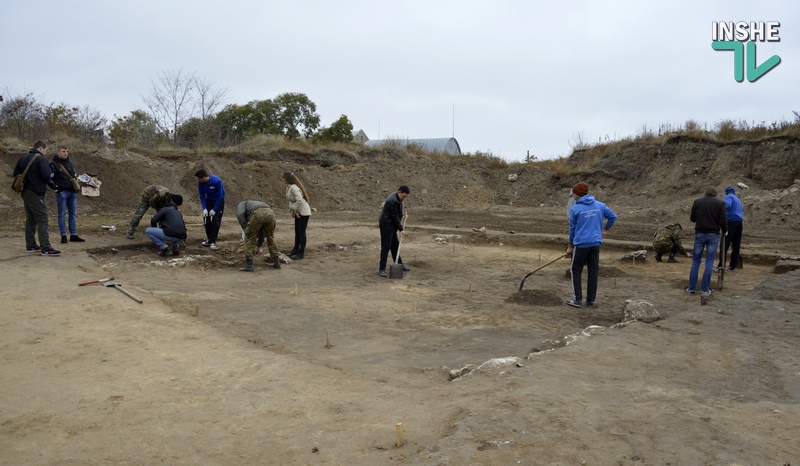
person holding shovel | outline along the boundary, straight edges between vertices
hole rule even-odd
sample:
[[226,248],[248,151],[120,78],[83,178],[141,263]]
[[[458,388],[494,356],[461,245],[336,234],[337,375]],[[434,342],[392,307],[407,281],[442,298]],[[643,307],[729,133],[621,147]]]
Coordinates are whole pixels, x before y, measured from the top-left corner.
[[244,247],[246,266],[238,270],[242,272],[254,272],[253,257],[260,249],[266,239],[270,255],[273,259],[273,268],[280,269],[280,252],[274,238],[274,232],[276,225],[276,219],[274,213],[268,204],[253,200],[239,202],[237,209],[237,218],[244,232]]
[[223,184],[220,178],[214,175],[210,175],[203,169],[199,169],[194,175],[198,181],[198,191],[202,209],[203,221],[207,238],[200,244],[207,246],[211,249],[217,249],[216,244],[224,211],[225,201],[225,192]]
[[[615,212],[589,194],[589,185],[583,181],[573,185],[572,191],[576,202],[570,212],[570,220],[569,243],[565,253],[572,256],[572,264],[571,271],[573,290],[573,298],[566,301],[568,305],[575,307],[582,307],[582,296],[581,277],[584,266],[588,266],[587,292],[586,297],[588,306],[593,306],[596,300],[599,272],[599,260],[600,246],[606,231],[614,225],[617,217]],[[607,219],[604,226],[603,219]]]
[[689,285],[685,291],[689,294],[695,294],[700,266],[704,250],[706,251],[706,261],[701,283],[701,293],[709,297],[713,292],[710,286],[721,231],[723,235],[727,233],[727,222],[725,205],[723,200],[717,198],[717,189],[713,186],[708,186],[703,197],[696,199],[691,207],[690,220],[695,223],[695,234],[691,268],[689,278]]
[[[741,202],[735,193],[735,189],[730,186],[725,189],[726,195],[724,199],[728,229],[728,234],[726,237],[724,252],[720,257],[717,269],[714,271],[720,272],[724,266],[726,271],[732,271],[739,265],[740,251],[740,246],[742,237],[743,217],[743,207]],[[732,247],[729,266],[725,266],[723,259],[727,254],[728,246]]]
[[397,192],[391,194],[386,200],[383,206],[379,220],[379,226],[381,238],[381,248],[379,270],[379,276],[387,278],[386,267],[389,252],[391,249],[392,256],[398,264],[402,265],[404,273],[411,269],[402,264],[402,260],[398,255],[399,244],[398,233],[402,236],[404,228],[402,221],[404,217],[402,205],[403,201],[409,196],[410,192],[408,186],[403,185],[398,188]]

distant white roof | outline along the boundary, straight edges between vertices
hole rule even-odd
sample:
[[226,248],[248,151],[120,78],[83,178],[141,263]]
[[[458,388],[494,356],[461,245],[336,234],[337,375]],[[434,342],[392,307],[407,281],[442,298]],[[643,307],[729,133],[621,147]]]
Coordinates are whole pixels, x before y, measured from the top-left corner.
[[454,155],[460,155],[461,151],[460,146],[456,139],[452,138],[405,139],[367,140],[364,145],[370,147],[385,145],[388,146],[403,147],[411,145],[418,146],[424,151],[436,153],[444,153]]

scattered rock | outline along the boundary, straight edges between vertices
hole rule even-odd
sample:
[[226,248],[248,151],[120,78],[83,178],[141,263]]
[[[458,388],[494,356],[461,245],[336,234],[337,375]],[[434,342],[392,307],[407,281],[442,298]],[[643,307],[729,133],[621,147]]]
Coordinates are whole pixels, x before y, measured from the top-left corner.
[[623,261],[630,261],[634,260],[645,261],[647,258],[647,250],[639,250],[637,251],[629,252],[622,256],[620,260]]
[[749,189],[749,186],[744,183],[738,181],[737,186],[743,189]]
[[623,307],[623,321],[635,320],[646,323],[652,323],[665,318],[665,316],[651,303],[641,299],[635,298],[626,300],[625,304]]
[[509,182],[516,182],[518,179],[518,175],[516,174],[509,174],[507,179],[508,179]]

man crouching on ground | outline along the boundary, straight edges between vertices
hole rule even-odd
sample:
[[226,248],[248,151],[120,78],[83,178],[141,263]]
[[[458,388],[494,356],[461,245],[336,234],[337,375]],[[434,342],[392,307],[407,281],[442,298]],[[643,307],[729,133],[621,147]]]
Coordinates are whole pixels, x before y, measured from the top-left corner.
[[253,200],[239,202],[237,209],[237,218],[244,232],[244,243],[246,266],[238,270],[244,272],[253,272],[253,257],[266,240],[270,255],[273,259],[273,268],[280,269],[280,253],[274,238],[274,232],[276,225],[276,219],[274,213],[268,204]]
[[151,227],[146,229],[145,233],[159,248],[159,256],[167,256],[170,250],[168,243],[172,243],[172,255],[177,256],[179,253],[179,243],[187,238],[186,228],[182,215],[177,209],[183,202],[182,196],[174,194],[170,196],[169,204],[159,210],[151,219]]

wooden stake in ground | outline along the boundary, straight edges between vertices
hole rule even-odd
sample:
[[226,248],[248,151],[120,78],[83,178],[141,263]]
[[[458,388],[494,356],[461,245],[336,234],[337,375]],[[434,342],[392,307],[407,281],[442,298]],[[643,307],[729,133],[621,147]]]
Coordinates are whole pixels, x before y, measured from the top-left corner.
[[200,307],[199,303],[196,303],[194,311],[192,315],[194,316],[198,316],[199,315],[199,311]]
[[470,292],[471,294],[472,290],[472,283],[469,283],[468,292]]
[[332,346],[330,342],[329,330],[327,328],[326,330],[326,343],[325,348],[331,348]]
[[404,442],[403,435],[403,424],[401,423],[397,423],[396,426],[397,436],[397,440],[396,445],[398,448],[402,446]]
[[294,285],[294,295],[297,296],[299,292],[298,289],[298,285],[296,282]]
[[413,301],[412,304],[413,313],[416,314],[417,312],[417,306],[416,301]]

